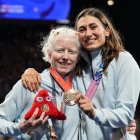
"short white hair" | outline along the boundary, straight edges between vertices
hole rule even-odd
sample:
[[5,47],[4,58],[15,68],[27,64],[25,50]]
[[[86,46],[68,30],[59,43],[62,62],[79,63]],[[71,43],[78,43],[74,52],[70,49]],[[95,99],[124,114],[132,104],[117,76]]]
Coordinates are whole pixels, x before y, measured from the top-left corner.
[[80,49],[80,45],[79,38],[77,32],[74,30],[75,29],[67,26],[62,26],[60,27],[56,27],[56,28],[51,30],[49,35],[43,38],[43,40],[41,44],[42,48],[43,55],[44,55],[43,57],[44,61],[49,62],[50,62],[48,54],[49,54],[49,50],[50,50],[56,45],[58,44],[55,44],[56,40],[61,39],[63,40],[64,38],[68,38],[70,42],[73,41],[71,42],[75,42],[75,44],[78,48],[79,51]]

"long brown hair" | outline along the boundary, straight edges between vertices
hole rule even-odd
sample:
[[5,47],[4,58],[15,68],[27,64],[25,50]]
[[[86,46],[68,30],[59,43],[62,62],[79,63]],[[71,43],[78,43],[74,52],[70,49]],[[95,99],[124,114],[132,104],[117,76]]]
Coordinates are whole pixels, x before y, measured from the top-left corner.
[[104,13],[101,9],[93,8],[88,8],[83,10],[82,10],[78,15],[75,22],[75,27],[77,30],[77,26],[79,19],[83,17],[88,15],[91,16],[95,17],[100,20],[100,21],[103,25],[105,29],[106,27],[110,32],[110,36],[107,38],[105,43],[102,48],[102,58],[104,65],[103,70],[105,71],[107,68],[110,62],[115,58],[117,59],[120,51],[124,51],[124,46],[121,39],[120,34],[115,28],[111,22],[111,21],[107,15],[107,14]]

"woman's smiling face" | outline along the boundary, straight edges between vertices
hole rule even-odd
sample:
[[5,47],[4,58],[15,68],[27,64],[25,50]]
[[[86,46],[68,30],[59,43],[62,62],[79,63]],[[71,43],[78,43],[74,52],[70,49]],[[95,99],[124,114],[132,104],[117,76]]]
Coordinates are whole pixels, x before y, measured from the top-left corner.
[[54,47],[49,51],[49,55],[51,66],[55,68],[59,74],[63,76],[67,74],[72,70],[75,68],[77,61],[79,53],[79,48],[78,50],[77,42],[74,41],[69,38],[62,38],[64,39],[59,39],[55,41]]
[[86,49],[90,51],[97,49],[104,45],[106,37],[107,36],[109,36],[109,31],[106,29],[105,29],[103,25],[100,21],[100,20],[93,16],[87,15],[82,17],[81,17],[77,23],[77,29],[80,41],[82,46]]

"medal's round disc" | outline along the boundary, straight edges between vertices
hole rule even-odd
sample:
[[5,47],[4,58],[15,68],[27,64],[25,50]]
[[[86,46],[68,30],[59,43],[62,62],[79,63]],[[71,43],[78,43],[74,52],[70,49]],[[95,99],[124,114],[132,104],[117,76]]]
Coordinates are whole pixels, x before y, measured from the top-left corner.
[[49,106],[47,104],[43,104],[42,107],[42,109],[44,112],[48,112],[49,110]]
[[67,104],[65,105],[70,105],[71,106],[76,104],[75,99],[75,98],[77,94],[75,93],[77,93],[76,90],[72,89],[71,89],[66,92],[65,93],[63,97],[63,101]]

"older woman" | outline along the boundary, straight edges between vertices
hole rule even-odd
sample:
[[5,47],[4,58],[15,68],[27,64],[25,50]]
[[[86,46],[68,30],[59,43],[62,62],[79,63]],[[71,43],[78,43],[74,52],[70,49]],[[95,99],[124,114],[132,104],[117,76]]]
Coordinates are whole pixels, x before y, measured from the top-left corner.
[[[47,125],[48,116],[46,116],[44,111],[39,118],[37,117],[39,110],[37,107],[36,109],[28,120],[25,120],[24,117],[25,113],[29,110],[33,102],[35,96],[43,89],[47,90],[49,94],[52,98],[55,105],[58,109],[63,110],[67,118],[65,121],[62,121],[53,119],[52,122],[57,134],[58,138],[64,140],[73,140],[71,139],[77,140],[78,135],[79,115],[79,106],[77,105],[69,107],[69,106],[64,107],[62,103],[64,91],[59,85],[53,78],[51,74],[51,70],[59,75],[61,80],[65,83],[66,82],[67,87],[71,88],[73,87],[72,82],[74,80],[72,76],[74,72],[75,65],[76,65],[79,54],[80,46],[78,36],[76,32],[71,28],[63,26],[65,27],[58,27],[55,29],[51,30],[50,34],[44,40],[42,44],[43,45],[42,50],[44,54],[43,60],[49,61],[51,65],[51,69],[46,69],[42,72],[41,77],[42,81],[39,87],[39,91],[36,92],[32,92],[23,87],[21,80],[16,83],[13,88],[7,95],[4,102],[0,104],[0,134],[7,136],[15,136],[16,139],[25,140],[31,139],[38,140],[50,140],[50,132]],[[75,119],[70,115],[72,114],[74,115]]]

